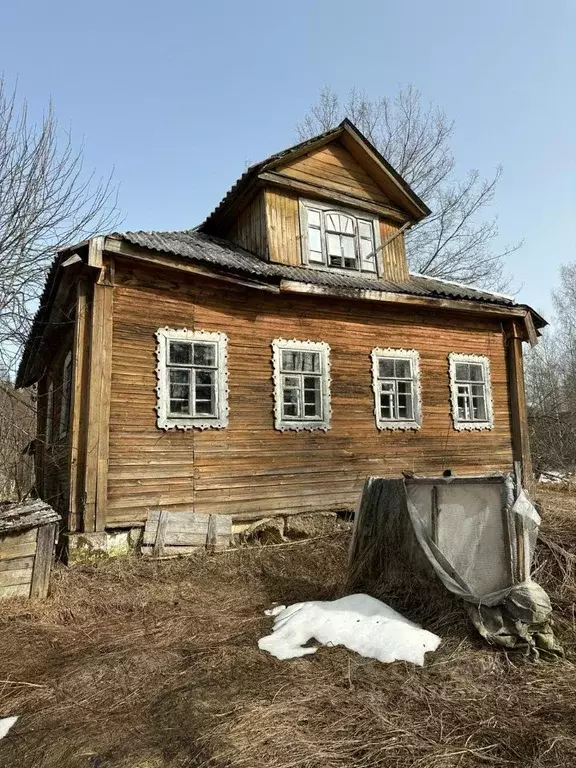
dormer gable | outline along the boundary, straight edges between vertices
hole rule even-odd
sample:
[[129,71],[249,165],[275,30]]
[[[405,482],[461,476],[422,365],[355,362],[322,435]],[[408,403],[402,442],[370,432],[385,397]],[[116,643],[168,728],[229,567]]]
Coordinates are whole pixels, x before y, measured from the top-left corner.
[[351,122],[346,120],[336,128],[274,155],[248,169],[199,229],[204,232],[228,239],[266,260],[310,268],[367,271],[400,283],[408,277],[408,269],[404,247],[404,230],[425,217],[431,211]]

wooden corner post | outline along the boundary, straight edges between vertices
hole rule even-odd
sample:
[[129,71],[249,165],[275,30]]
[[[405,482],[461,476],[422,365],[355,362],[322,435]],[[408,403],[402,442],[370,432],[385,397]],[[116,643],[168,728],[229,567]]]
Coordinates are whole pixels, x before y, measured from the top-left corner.
[[507,335],[507,364],[510,399],[510,410],[513,460],[520,463],[522,474],[522,481],[524,485],[532,479],[532,467],[530,449],[526,397],[525,392],[522,343],[525,337],[521,325],[513,319],[509,326]]
[[87,393],[86,447],[83,522],[84,532],[103,531],[105,526],[107,499],[107,483],[109,440],[110,397],[112,360],[113,284],[114,262],[103,255],[103,238],[94,238],[90,245],[89,264],[100,269],[93,287],[90,316]]

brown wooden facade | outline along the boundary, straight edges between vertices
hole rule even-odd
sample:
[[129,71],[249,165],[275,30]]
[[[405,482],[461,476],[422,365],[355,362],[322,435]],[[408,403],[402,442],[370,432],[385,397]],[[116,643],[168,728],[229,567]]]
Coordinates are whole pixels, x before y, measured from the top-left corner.
[[[238,522],[305,511],[353,509],[367,475],[397,476],[403,470],[437,475],[447,468],[464,475],[511,469],[515,459],[529,466],[523,385],[521,344],[533,326],[526,308],[454,299],[331,289],[287,281],[270,285],[107,236],[79,246],[54,279],[61,286],[45,313],[63,317],[57,332],[44,332],[37,350],[39,362],[31,363],[23,383],[39,382],[37,481],[39,494],[63,513],[70,531],[94,531],[143,525],[150,510],[163,509],[229,514]],[[419,218],[407,202],[402,208],[397,187],[390,187],[346,135],[262,172],[244,195],[221,208],[206,230],[240,246],[264,261],[293,266],[302,266],[299,201],[302,197],[330,201],[378,215],[382,251],[378,254],[380,278],[400,282],[409,278],[403,239],[405,226]],[[166,327],[226,333],[228,340],[229,423],[224,429],[162,430],[157,425],[156,330]],[[320,341],[330,345],[332,419],[329,431],[277,431],[274,423],[271,343],[275,338]],[[370,355],[375,347],[417,350],[420,356],[422,428],[412,431],[379,430],[375,422]],[[487,356],[490,363],[494,420],[490,431],[456,431],[451,419],[448,362],[450,352]],[[70,351],[73,364],[69,427],[61,436],[58,427],[63,362]],[[53,439],[46,445],[47,381],[53,381]]]

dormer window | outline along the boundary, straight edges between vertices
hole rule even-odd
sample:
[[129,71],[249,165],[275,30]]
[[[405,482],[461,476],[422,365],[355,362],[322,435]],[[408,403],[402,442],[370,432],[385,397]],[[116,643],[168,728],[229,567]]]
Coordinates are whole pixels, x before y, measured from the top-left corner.
[[301,201],[300,205],[303,249],[303,262],[310,265],[343,270],[365,271],[373,273],[377,273],[377,249],[379,245],[378,228],[378,220],[362,214],[332,207],[315,201]]

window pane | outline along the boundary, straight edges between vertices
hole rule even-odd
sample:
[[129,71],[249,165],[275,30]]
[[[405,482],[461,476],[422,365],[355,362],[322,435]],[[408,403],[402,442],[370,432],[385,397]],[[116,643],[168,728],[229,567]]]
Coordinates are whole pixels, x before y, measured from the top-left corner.
[[389,358],[384,358],[379,360],[379,378],[392,378],[394,375],[394,360]]
[[195,411],[197,415],[210,415],[214,413],[215,397],[215,372],[198,370],[195,376]]
[[328,255],[340,258],[341,256],[341,250],[340,237],[341,236],[329,233],[327,235],[327,243]]
[[473,420],[484,421],[486,420],[486,406],[484,396],[478,397],[473,396],[472,398]]
[[456,381],[470,381],[470,376],[469,374],[470,370],[470,365],[462,363],[456,363],[455,369]]
[[169,361],[172,364],[192,364],[192,344],[189,342],[169,342],[169,354],[170,358]]
[[315,352],[302,352],[302,372],[319,372],[319,353]]
[[412,397],[411,393],[401,393],[399,390],[398,399],[398,419],[409,420],[413,418]]
[[299,379],[296,377],[284,377],[283,384],[283,413],[285,417],[293,417],[295,418],[299,416],[299,402],[300,398]]
[[170,413],[175,414],[189,415],[190,413],[189,400],[176,400],[170,399]]
[[300,353],[295,351],[288,350],[286,351],[282,351],[282,370],[295,371],[300,370]]
[[470,374],[470,381],[477,381],[481,382],[484,380],[483,371],[483,366],[480,364],[469,364]]
[[188,384],[189,382],[190,371],[185,369],[169,369],[170,384]]
[[342,236],[341,239],[342,250],[346,261],[346,266],[356,266],[356,249],[355,238],[353,237]]
[[393,408],[394,397],[392,392],[382,389],[380,395],[380,411],[382,419],[391,419],[394,417]]
[[458,418],[465,421],[469,421],[469,392],[468,387],[464,385],[465,386],[458,386],[457,391]]
[[370,240],[362,238],[360,241],[360,252],[363,259],[366,263],[372,263],[375,259],[374,249],[373,242]]
[[365,238],[370,241],[372,240],[373,236],[373,232],[372,223],[360,220],[358,222],[359,232],[360,238]]
[[173,399],[185,400],[188,401],[189,397],[189,384],[170,384],[170,398]]
[[338,214],[332,213],[327,213],[325,219],[325,223],[326,229],[330,230],[334,232],[340,232],[340,218]]
[[194,364],[200,366],[215,366],[216,355],[215,344],[194,343]]
[[309,253],[309,260],[310,262],[319,263],[324,263],[324,259],[323,255],[321,251],[314,251],[310,250]]
[[395,376],[398,378],[402,378],[406,379],[411,378],[411,369],[410,360],[405,360],[400,359],[395,361]]
[[319,229],[309,228],[308,231],[308,239],[309,247],[310,251],[320,252],[320,254],[322,250],[321,245],[321,233]]
[[320,212],[316,210],[312,209],[307,209],[308,220],[308,224],[312,226],[320,227],[321,223],[320,216]]
[[310,417],[320,417],[321,413],[321,400],[320,377],[304,377],[304,415]]
[[398,393],[405,394],[412,394],[412,380],[402,380],[397,382],[397,389]]

